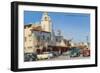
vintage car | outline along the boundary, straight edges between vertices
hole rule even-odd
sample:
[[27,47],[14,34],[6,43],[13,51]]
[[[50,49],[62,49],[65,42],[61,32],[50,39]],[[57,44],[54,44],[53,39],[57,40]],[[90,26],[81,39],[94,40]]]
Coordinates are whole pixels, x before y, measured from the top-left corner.
[[43,52],[43,54],[48,54],[48,58],[53,58],[53,53],[51,52]]
[[63,56],[69,56],[71,51],[67,51],[67,52],[62,53]]
[[56,57],[60,55],[61,54],[57,51],[52,51],[49,53],[52,53],[53,57]]
[[25,62],[30,61],[36,61],[37,59],[37,54],[33,53],[25,53],[24,56],[24,60]]
[[68,52],[64,52],[62,55],[64,56],[73,57],[79,57],[80,55],[80,51],[82,51],[78,48],[73,48],[75,47],[71,48],[68,48],[70,49],[66,51]]
[[66,53],[65,51],[62,55],[64,56],[75,57],[79,57],[80,55],[80,51],[82,51],[78,48],[69,48]]
[[42,60],[47,59],[49,58],[49,54],[38,54],[37,57],[38,60]]
[[80,55],[80,51],[82,51],[78,48],[70,48],[69,51],[69,56],[72,57],[79,57]]
[[50,51],[52,52],[43,52],[42,54],[38,54],[37,57],[38,60],[41,60],[48,59],[56,57],[60,55],[59,52],[55,51]]
[[83,56],[85,57],[89,57],[90,55],[90,49],[86,48],[88,49],[84,49],[83,52]]

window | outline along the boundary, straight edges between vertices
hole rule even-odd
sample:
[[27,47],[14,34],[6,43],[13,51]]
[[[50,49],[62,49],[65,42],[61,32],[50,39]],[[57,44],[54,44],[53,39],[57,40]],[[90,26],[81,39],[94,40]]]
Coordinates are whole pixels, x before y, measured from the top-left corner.
[[29,46],[28,49],[31,49],[33,47]]
[[47,37],[47,41],[51,40],[49,39],[51,38]]
[[45,40],[45,36],[43,34],[43,40]]
[[26,37],[24,37],[24,41],[26,42]]
[[45,17],[46,22],[47,21],[47,17]]
[[33,35],[29,34],[29,38],[30,37]]

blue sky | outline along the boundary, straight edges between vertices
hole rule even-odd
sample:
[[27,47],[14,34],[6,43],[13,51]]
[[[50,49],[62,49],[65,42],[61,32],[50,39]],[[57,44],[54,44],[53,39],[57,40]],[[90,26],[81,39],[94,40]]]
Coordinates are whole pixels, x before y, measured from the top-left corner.
[[[70,39],[73,38],[73,41],[78,42],[86,42],[86,36],[90,37],[90,15],[89,14],[77,13],[68,13],[54,12],[48,12],[48,14],[51,18],[53,26],[53,28],[55,31],[56,34],[57,30],[61,30],[62,34],[66,39]],[[29,11],[24,11],[24,24],[26,25],[30,23],[38,23],[42,20],[41,19],[43,12]]]

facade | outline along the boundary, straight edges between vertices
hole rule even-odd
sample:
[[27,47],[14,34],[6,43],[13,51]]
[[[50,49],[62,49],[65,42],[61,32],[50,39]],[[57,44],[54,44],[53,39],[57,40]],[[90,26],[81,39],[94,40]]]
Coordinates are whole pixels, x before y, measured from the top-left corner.
[[[24,36],[24,52],[26,53],[30,53],[34,51],[36,50],[34,49],[32,49],[34,42],[33,44],[32,32],[30,30],[32,29],[30,28],[31,26],[32,25],[24,27],[24,33],[25,31]],[[34,39],[34,41],[35,41],[35,40]]]
[[57,35],[55,35],[55,33],[53,29],[51,19],[47,12],[44,12],[42,17],[40,23],[36,24],[31,24],[25,25],[24,30],[25,37],[24,35],[24,37],[25,41],[24,39],[25,44],[24,42],[25,47],[24,45],[25,51],[24,49],[25,53],[36,53],[38,49],[43,50],[44,48],[48,48],[48,46],[52,46],[67,47],[68,45],[67,46],[68,42],[68,41],[64,39],[65,38],[61,35],[61,31],[59,30]]
[[[38,31],[32,30],[32,36],[34,39],[32,40],[37,40],[32,42],[34,42],[34,46],[33,50],[35,48],[37,50],[38,49],[42,50],[43,48],[47,48],[49,44],[50,39],[51,41],[51,36],[50,32],[40,31]],[[37,51],[35,51],[35,52],[36,52]]]
[[51,39],[51,29],[52,31],[51,24],[51,20],[47,13],[45,11],[40,22],[40,24],[31,24],[25,25],[24,30],[24,36],[25,34],[24,39],[24,43],[25,41],[24,46],[24,50],[25,48],[24,52],[27,53],[32,53],[36,52],[37,49],[43,49],[43,47],[46,47],[49,43],[49,42]]

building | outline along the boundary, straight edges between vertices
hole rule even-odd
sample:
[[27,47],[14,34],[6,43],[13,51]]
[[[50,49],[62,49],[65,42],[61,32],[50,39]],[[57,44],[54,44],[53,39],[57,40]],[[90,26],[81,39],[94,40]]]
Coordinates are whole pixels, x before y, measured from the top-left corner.
[[41,26],[42,30],[49,32],[52,32],[52,24],[50,16],[49,17],[47,12],[44,12],[41,20]]
[[53,25],[51,21],[51,19],[47,12],[44,12],[42,16],[41,21],[38,23],[34,23],[26,25],[25,25],[24,29],[24,33],[25,37],[24,35],[24,40],[25,44],[24,42],[25,47],[24,45],[25,51],[24,49],[25,53],[36,53],[38,49],[43,50],[45,49],[43,48],[48,48],[48,46],[57,46],[61,48],[62,47],[67,47],[68,41],[64,39],[64,37],[62,35],[60,30],[59,30],[57,35],[56,36],[52,26]]

